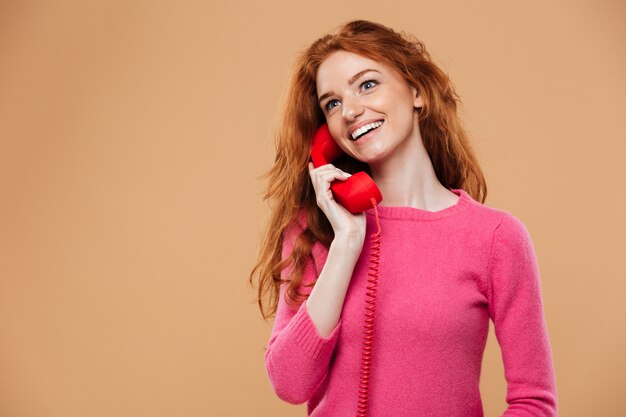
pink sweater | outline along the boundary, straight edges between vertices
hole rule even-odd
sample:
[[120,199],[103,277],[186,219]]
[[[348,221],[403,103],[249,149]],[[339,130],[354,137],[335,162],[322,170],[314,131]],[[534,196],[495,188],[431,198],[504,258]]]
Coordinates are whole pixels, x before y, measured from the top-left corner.
[[[380,260],[372,366],[369,387],[369,417],[483,417],[483,411],[479,388],[482,359],[491,318],[501,352],[507,384],[505,417],[552,417],[557,415],[556,379],[543,308],[538,265],[531,238],[524,224],[510,213],[478,203],[462,189],[451,189],[460,197],[456,205],[434,212],[409,207],[377,206],[381,228]],[[279,398],[293,404],[307,403],[307,416],[339,417],[356,415],[364,323],[365,289],[370,257],[370,234],[377,230],[374,209],[366,211],[368,233],[348,289],[339,322],[328,339],[319,335],[303,303],[296,309],[288,308],[284,298],[285,283],[281,289],[278,308],[265,356],[265,365],[272,387]],[[326,260],[327,249],[317,241],[313,248],[315,263],[309,263],[304,272],[306,283],[316,279]],[[283,237],[283,258],[289,254],[300,228],[295,221]],[[298,223],[305,224],[306,218],[301,215]]]

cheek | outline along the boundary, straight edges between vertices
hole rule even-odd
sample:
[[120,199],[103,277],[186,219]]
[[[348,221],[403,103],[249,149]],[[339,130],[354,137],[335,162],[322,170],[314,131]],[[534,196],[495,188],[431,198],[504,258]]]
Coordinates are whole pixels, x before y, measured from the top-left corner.
[[342,137],[342,129],[341,120],[337,118],[331,118],[329,119],[331,120],[327,121],[329,128],[330,133],[333,138],[337,144],[341,145],[345,138]]
[[414,108],[412,97],[405,95],[397,96],[401,98],[394,101],[393,106],[393,113],[398,119],[399,117],[398,123],[403,124],[412,124],[413,120]]
[[351,147],[351,141],[345,137],[342,136],[342,121],[332,120],[328,124],[330,133],[334,140],[344,153],[346,153],[353,158],[357,158]]
[[[406,117],[411,117],[413,110],[413,101],[411,97],[407,95],[405,91],[391,91],[390,94],[374,98],[368,103],[368,107],[377,112],[386,114],[393,117],[402,119]],[[401,122],[397,120],[396,123]]]

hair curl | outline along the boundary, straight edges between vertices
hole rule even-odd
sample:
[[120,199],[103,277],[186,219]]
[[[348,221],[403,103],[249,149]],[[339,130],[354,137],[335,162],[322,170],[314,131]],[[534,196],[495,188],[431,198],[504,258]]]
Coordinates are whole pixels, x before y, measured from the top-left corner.
[[[437,179],[446,188],[463,188],[474,200],[484,203],[487,193],[486,182],[466,133],[457,114],[457,105],[460,101],[447,74],[434,64],[423,43],[409,33],[396,31],[381,24],[364,20],[356,20],[341,25],[332,33],[323,36],[297,55],[286,93],[283,97],[276,139],[276,155],[274,165],[260,178],[270,178],[263,200],[270,201],[270,217],[265,230],[257,261],[249,276],[250,285],[258,275],[257,301],[264,319],[275,316],[281,284],[290,282],[285,294],[288,305],[299,306],[306,298],[303,287],[312,287],[314,283],[302,284],[303,269],[313,258],[312,253],[313,245],[318,241],[328,249],[334,236],[331,225],[316,203],[315,192],[308,173],[309,152],[313,133],[326,119],[317,102],[316,75],[320,64],[332,53],[339,50],[350,52],[381,62],[398,71],[410,86],[417,88],[423,99],[423,105],[418,114],[418,122],[425,148],[429,154]],[[295,240],[290,255],[282,260],[282,243],[285,230],[300,217],[306,220],[302,232]],[[371,175],[368,165],[345,154],[332,164],[349,173],[364,171]],[[290,272],[284,279],[280,273],[290,265]],[[263,306],[263,298],[269,293],[268,307]]]

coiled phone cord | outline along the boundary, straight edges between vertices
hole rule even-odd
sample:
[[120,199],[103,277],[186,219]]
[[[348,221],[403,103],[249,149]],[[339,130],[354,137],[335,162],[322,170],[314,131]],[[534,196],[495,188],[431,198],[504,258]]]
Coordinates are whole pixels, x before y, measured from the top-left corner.
[[369,274],[366,296],[363,345],[361,361],[361,372],[359,388],[357,415],[359,417],[367,417],[370,372],[372,361],[372,352],[375,314],[376,298],[378,279],[378,273],[381,229],[378,216],[375,199],[371,198],[370,200],[374,209],[378,230],[370,236],[371,241]]

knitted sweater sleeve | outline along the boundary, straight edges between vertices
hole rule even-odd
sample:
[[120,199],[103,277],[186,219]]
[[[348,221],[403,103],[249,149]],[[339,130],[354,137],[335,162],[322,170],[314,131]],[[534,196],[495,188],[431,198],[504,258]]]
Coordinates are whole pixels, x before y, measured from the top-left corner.
[[506,401],[509,405],[501,417],[555,417],[557,413],[557,397],[554,367],[544,314],[538,264],[529,232],[523,223],[510,213],[506,213],[494,233],[492,247],[490,270],[489,313],[494,325],[496,337],[500,347],[507,384]]
[[[285,293],[288,283],[283,283],[280,289],[279,299],[275,319],[265,355],[265,367],[275,394],[284,401],[294,404],[300,404],[309,400],[317,388],[323,381],[327,375],[332,354],[338,338],[341,320],[326,339],[321,337],[310,317],[304,301],[297,309],[289,306],[285,299]],[[283,232],[282,255],[283,260],[289,256],[293,248],[294,241],[301,231],[300,227],[293,223]],[[317,277],[314,263],[308,262],[303,271],[303,283],[313,282]],[[291,266],[282,271],[283,279],[291,268]],[[310,289],[302,289],[307,295]]]

